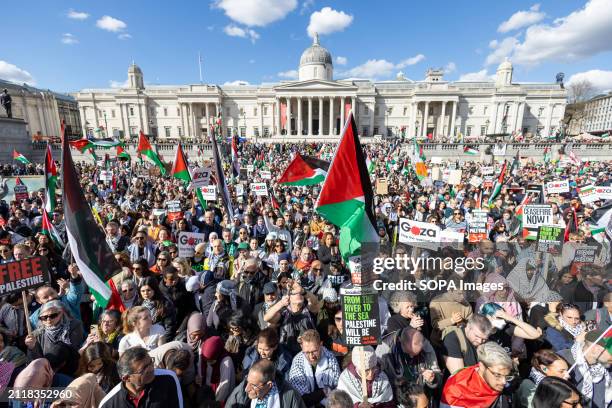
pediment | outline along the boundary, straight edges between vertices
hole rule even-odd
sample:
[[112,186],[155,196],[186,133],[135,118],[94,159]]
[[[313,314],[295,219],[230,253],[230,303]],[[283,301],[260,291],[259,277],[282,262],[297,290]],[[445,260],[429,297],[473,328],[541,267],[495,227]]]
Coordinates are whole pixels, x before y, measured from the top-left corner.
[[317,80],[308,80],[306,81],[298,81],[286,83],[280,85],[275,87],[275,90],[279,91],[302,90],[345,90],[343,91],[357,90],[357,86],[350,84],[335,81]]

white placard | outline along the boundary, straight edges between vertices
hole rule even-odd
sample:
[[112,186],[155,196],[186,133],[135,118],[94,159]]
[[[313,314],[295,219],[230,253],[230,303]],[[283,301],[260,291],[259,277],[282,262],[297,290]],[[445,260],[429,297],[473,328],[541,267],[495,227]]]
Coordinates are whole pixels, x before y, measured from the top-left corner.
[[251,173],[252,172],[254,171],[254,165],[250,164],[251,165],[247,165],[247,172]]
[[441,157],[437,157],[435,156],[431,158],[430,162],[433,164],[442,164],[442,162],[443,162]]
[[205,167],[201,167],[197,168],[192,171],[192,186],[197,188],[198,187],[202,187],[206,186],[210,184],[210,177],[212,173],[212,169],[209,165]]
[[458,169],[460,170],[451,170],[450,173],[447,184],[451,185],[456,185],[461,184],[462,170]]
[[164,209],[153,209],[152,212],[154,216],[161,216],[165,214],[166,212],[166,210]]
[[415,221],[404,218],[400,218],[399,225],[399,241],[404,243],[411,244],[425,242],[436,243],[440,242],[440,228],[434,224]]
[[596,193],[598,196],[600,200],[608,200],[612,199],[612,186],[596,186],[595,189]]
[[585,186],[578,189],[579,193],[579,197],[582,203],[583,204],[587,204],[592,203],[599,200],[599,197],[596,191],[596,189],[594,185],[587,185],[589,186]]
[[267,186],[266,183],[251,183],[250,186],[251,191],[257,196],[268,196]]
[[432,180],[436,181],[441,180],[442,175],[439,167],[433,167],[431,170],[431,176]]
[[495,144],[493,150],[493,155],[496,156],[505,156],[506,154],[506,144]]
[[494,174],[495,170],[494,166],[483,166],[482,165],[481,170],[482,175],[490,175]]
[[478,187],[482,184],[483,180],[481,177],[476,176],[472,176],[472,177],[469,182],[471,185],[477,188]]
[[262,170],[261,172],[260,170],[260,175],[262,179],[266,180],[270,180],[272,178],[271,176],[271,172],[266,170]]
[[203,199],[207,201],[215,201],[217,197],[216,196],[216,185],[210,185],[199,188],[201,189]]
[[169,201],[167,202],[167,206],[168,212],[181,212],[181,205],[179,200],[172,200],[174,201]]
[[199,243],[205,242],[206,235],[202,233],[180,232],[178,239],[178,256],[184,258],[193,257],[195,252],[194,250],[196,245]]
[[547,182],[545,188],[546,186],[546,193],[549,194],[555,194],[568,193],[569,191],[569,181],[567,180],[559,180],[555,181]]
[[553,225],[553,213],[552,206],[548,205],[524,205],[523,224],[523,228],[532,228],[536,229],[542,225]]
[[100,171],[100,180],[105,181],[112,181],[113,177],[113,171],[109,170],[104,170]]
[[238,197],[242,197],[244,194],[244,186],[241,184],[236,184],[235,186],[236,196]]

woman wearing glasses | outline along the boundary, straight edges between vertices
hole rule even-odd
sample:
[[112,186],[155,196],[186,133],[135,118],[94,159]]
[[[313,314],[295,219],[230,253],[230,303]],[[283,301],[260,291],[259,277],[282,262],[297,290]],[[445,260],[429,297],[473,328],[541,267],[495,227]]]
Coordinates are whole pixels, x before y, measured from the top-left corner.
[[549,322],[550,326],[546,330],[546,339],[551,345],[554,351],[558,351],[571,348],[574,343],[577,336],[578,336],[584,331],[585,327],[581,320],[581,313],[577,305],[566,303],[560,303],[557,307],[558,319],[554,322]]
[[561,378],[551,377],[547,377],[540,382],[535,392],[532,404],[532,408],[582,408],[581,401],[581,395],[577,388],[570,382]]
[[66,312],[62,303],[58,300],[53,300],[41,306],[39,317],[40,324],[38,329],[26,337],[25,342],[27,349],[28,358],[32,360],[40,358],[58,359],[59,355],[63,357],[63,361],[58,361],[57,364],[51,363],[57,368],[57,372],[73,377],[78,367],[79,353],[79,347],[84,339],[84,332],[82,324],[80,320],[70,318]]

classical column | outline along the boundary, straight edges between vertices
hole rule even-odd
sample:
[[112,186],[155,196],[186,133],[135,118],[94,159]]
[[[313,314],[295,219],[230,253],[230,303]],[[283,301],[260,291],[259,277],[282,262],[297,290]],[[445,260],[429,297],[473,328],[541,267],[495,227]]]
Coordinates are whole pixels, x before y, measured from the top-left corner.
[[281,130],[280,109],[280,98],[276,97],[274,110],[275,112],[275,118],[276,128],[274,132],[273,133],[277,135],[281,135]]
[[[82,129],[83,137],[86,137],[86,124],[85,126],[86,120],[84,108],[83,106],[79,106],[79,111],[81,119]],[[33,133],[35,133],[34,132],[30,123],[30,132]],[[122,115],[122,123],[123,121],[123,113]],[[125,125],[123,125],[124,127],[125,130]]]
[[[148,107],[146,101],[146,97],[143,101],[143,108],[144,114],[143,116],[144,126],[146,130],[145,133],[150,133],[149,113]],[[158,130],[158,135],[159,133],[159,128]]]
[[547,119],[545,125],[543,137],[546,138],[550,135],[551,124],[552,120],[552,113],[554,109],[555,104],[549,104],[548,106],[548,110]]
[[323,132],[323,97],[319,97],[319,117],[318,132],[318,136],[322,136]]
[[454,101],[452,103],[452,114],[450,119],[449,136],[454,136],[455,119],[456,115],[457,103],[458,102]]
[[[94,115],[94,127],[93,125],[94,130],[99,126],[98,119],[98,110],[96,106],[96,103],[94,94],[92,92],[92,100]],[[41,96],[44,100],[44,96],[41,92]]]
[[340,116],[340,133],[345,124],[345,98],[344,95],[341,99]]
[[123,107],[124,104],[119,103],[119,112],[121,120],[121,125],[123,133],[123,137],[127,139],[128,137],[129,139],[129,133],[126,128],[125,118],[124,114]]
[[[205,110],[206,122],[207,128],[210,123],[210,115],[209,108],[209,104],[208,102],[204,104],[205,106]],[[208,130],[207,131],[208,133]]]
[[355,121],[357,124],[357,112],[356,97],[351,97],[351,109],[353,113],[354,119],[355,117]]
[[260,137],[263,137],[264,135],[264,119],[263,112],[264,104],[265,103],[261,102],[257,105],[259,105],[259,112],[260,120],[259,133]]
[[307,125],[308,131],[308,136],[312,136],[313,135],[312,128],[312,97],[310,96],[308,96],[308,127]]
[[291,136],[292,132],[291,119],[291,98],[289,97],[286,98],[287,102],[287,111],[286,109],[287,115],[287,135],[290,136]]
[[330,103],[329,116],[330,114],[329,121],[329,135],[335,135],[334,122],[335,122],[334,117],[334,97],[330,97]]
[[523,123],[524,115],[525,103],[523,102],[519,104],[517,116],[517,131],[521,133],[522,133],[523,129]]
[[412,102],[410,106],[410,110],[409,123],[406,136],[410,138],[410,137],[414,137],[416,133],[416,124],[418,109],[418,102]]
[[[494,108],[492,114],[493,116],[491,125],[493,126],[492,131],[493,134],[497,133],[497,125],[496,127],[497,122],[498,112],[500,103],[497,102],[493,104],[494,106]],[[488,133],[490,129],[486,129],[486,133]]]
[[445,136],[444,135],[445,118],[446,112],[446,107],[447,101],[443,101],[442,103],[441,118],[441,132],[435,132],[439,135]]
[[422,128],[422,137],[426,137],[427,135],[427,125],[428,117],[429,105],[429,101],[426,101],[424,107],[423,119]]
[[297,125],[298,135],[299,136],[301,137],[303,133],[302,112],[302,101],[301,97],[297,97],[298,109],[298,121]]
[[371,136],[374,136],[374,132],[375,114],[375,110],[376,104],[374,101],[371,106],[370,125],[370,127],[369,132]]
[[39,103],[37,103],[39,114],[39,120],[41,131],[41,132],[44,136],[48,136],[46,121],[46,119],[44,113],[44,109],[42,95],[41,93],[41,97],[40,101],[36,101]]
[[197,140],[197,133],[195,125],[195,117],[194,104],[192,101],[190,104],[190,113],[189,118],[191,129],[192,138]]

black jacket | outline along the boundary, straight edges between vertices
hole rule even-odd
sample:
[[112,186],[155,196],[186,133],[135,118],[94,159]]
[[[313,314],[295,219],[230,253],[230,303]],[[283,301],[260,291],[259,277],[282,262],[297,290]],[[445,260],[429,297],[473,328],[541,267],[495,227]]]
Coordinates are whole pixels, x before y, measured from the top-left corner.
[[49,340],[45,335],[42,327],[32,332],[36,339],[36,344],[34,348],[26,350],[29,361],[40,358],[45,358],[49,360],[52,366],[57,372],[70,376],[74,376],[78,368],[79,358],[79,349],[84,339],[84,330],[81,320],[72,319],[69,321],[70,339],[71,345],[61,342],[55,343]]
[[[306,407],[299,393],[288,383],[284,381],[281,377],[277,375],[275,382],[279,392],[280,408],[306,408]],[[232,391],[225,405],[225,408],[251,408],[251,402],[245,390],[246,384],[246,378]]]
[[[143,396],[139,402],[138,408],[169,408],[167,407],[179,408],[183,408],[183,398],[182,393],[178,379],[173,371],[161,369],[155,369],[155,379],[145,387]],[[100,403],[99,408],[131,408],[135,406],[129,398],[129,393],[122,381],[112,389]]]

